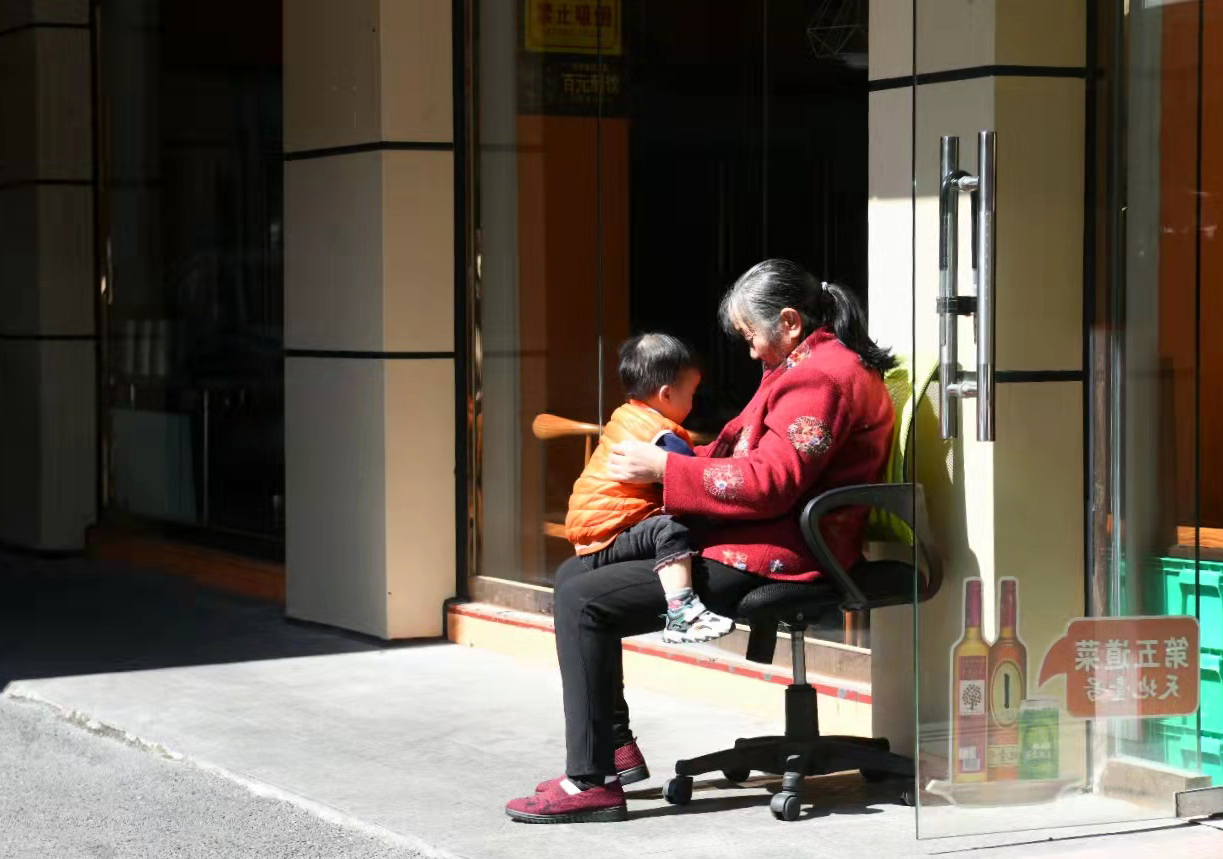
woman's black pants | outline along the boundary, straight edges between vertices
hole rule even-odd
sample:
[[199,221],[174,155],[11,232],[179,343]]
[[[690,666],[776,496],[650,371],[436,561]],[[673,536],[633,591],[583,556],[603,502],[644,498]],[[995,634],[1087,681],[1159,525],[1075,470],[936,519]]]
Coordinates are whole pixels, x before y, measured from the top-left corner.
[[[567,775],[613,775],[615,746],[631,737],[628,708],[624,700],[621,639],[664,628],[665,596],[652,559],[618,563],[593,569],[576,556],[561,564],[556,576],[554,606],[556,641],[562,680],[567,752]],[[693,587],[709,610],[730,615],[743,596],[768,579],[695,556],[693,560]]]

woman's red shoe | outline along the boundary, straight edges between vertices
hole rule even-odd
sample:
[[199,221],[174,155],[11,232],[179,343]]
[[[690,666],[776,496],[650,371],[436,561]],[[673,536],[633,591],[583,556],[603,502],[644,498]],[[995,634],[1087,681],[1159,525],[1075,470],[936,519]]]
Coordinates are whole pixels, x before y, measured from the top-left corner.
[[578,791],[567,778],[557,779],[545,792],[512,800],[506,805],[506,813],[513,819],[521,822],[542,824],[612,822],[627,820],[627,809],[623,790],[619,780]]
[[[635,740],[618,747],[615,751],[614,763],[622,786],[639,782],[649,778],[649,769],[642,754]],[[543,793],[564,778],[563,776],[542,782],[536,786],[535,793]]]

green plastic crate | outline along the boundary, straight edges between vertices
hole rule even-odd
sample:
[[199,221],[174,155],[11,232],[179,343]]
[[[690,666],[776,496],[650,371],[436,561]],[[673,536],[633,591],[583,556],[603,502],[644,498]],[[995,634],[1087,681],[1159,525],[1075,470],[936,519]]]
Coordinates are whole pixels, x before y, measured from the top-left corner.
[[1223,562],[1200,561],[1199,571],[1195,571],[1193,559],[1160,558],[1163,588],[1163,615],[1197,615],[1200,594],[1201,611],[1200,616],[1202,651],[1223,654]]
[[[1199,709],[1202,717],[1202,730],[1223,736],[1223,658],[1216,652],[1203,650],[1200,655],[1200,665],[1201,677]],[[1185,716],[1164,718],[1158,721],[1180,728],[1197,729],[1197,714],[1190,714]]]
[[1168,720],[1151,720],[1145,725],[1148,748],[1162,749],[1164,761],[1169,765],[1192,772],[1198,772],[1210,776],[1215,786],[1223,785],[1223,735],[1203,731],[1201,737],[1201,759],[1198,755],[1198,738],[1195,730],[1168,724]]

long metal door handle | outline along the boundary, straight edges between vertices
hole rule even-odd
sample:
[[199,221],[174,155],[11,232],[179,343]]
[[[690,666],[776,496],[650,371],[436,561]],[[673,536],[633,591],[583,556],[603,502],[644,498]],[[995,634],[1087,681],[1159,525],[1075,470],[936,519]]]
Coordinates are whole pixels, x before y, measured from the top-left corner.
[[[995,327],[994,323],[995,195],[995,133],[982,130],[978,140],[978,174],[973,175],[959,169],[959,138],[943,136],[940,147],[939,242],[939,291],[937,304],[940,332],[940,420],[943,439],[958,438],[960,413],[959,399],[977,396],[977,436],[980,441],[994,441]],[[958,217],[959,195],[964,192],[970,193],[972,205],[972,262],[974,295],[958,295]],[[977,359],[974,373],[961,371],[958,359],[958,319],[968,315],[975,316]]]
[[978,208],[974,239],[978,269],[976,321],[977,373],[977,436],[979,441],[993,441],[995,437],[995,294],[996,276],[995,265],[996,243],[996,133],[991,131],[981,131],[978,136]]
[[954,137],[942,137],[940,148],[940,170],[941,180],[939,202],[939,325],[941,397],[940,414],[941,431],[944,438],[954,438],[960,422],[959,402],[948,385],[948,381],[957,379],[959,370],[957,362],[958,342],[958,314],[950,311],[949,303],[955,301],[958,275],[958,212],[959,194],[958,179],[961,174],[959,167],[959,139]]

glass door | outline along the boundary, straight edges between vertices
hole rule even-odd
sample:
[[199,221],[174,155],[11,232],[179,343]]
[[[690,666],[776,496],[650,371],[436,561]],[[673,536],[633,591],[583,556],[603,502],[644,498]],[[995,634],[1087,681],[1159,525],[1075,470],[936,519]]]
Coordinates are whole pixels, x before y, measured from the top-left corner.
[[[510,582],[546,588],[557,565],[572,551],[562,532],[568,496],[610,403],[618,402],[610,351],[628,335],[627,301],[628,133],[624,113],[625,10],[620,2],[513,2],[475,0],[472,4],[472,199],[475,263],[470,309],[472,461],[471,568],[480,575],[472,592]],[[530,590],[512,589],[472,594],[505,602],[530,597]]]
[[165,532],[271,558],[284,554],[283,295],[280,4],[272,0],[200,6],[155,0],[97,0],[98,40],[97,60],[100,169],[100,241],[106,261],[102,313],[105,352],[102,372],[104,512],[107,523]]
[[[617,379],[617,346],[632,333],[662,331],[684,339],[701,358],[706,377],[686,426],[697,434],[713,435],[747,403],[759,384],[760,368],[716,323],[719,298],[740,274],[767,257],[791,258],[819,276],[863,293],[866,285],[867,91],[866,1],[835,5],[776,0],[726,4],[713,15],[702,0],[572,0],[568,2],[472,0],[470,196],[476,258],[470,315],[472,367],[471,593],[478,598],[547,610],[553,571],[572,551],[561,529],[571,488],[599,426],[622,402]],[[825,632],[860,647],[869,641],[862,623]]]
[[1223,646],[1216,530],[1223,521],[1217,394],[1223,378],[1223,351],[1211,331],[1220,311],[1223,244],[1217,235],[1223,159],[1223,74],[1203,47],[1223,40],[1223,1],[1209,0],[999,4],[986,15],[978,3],[896,3],[905,58],[872,58],[872,133],[896,115],[893,175],[909,179],[909,198],[891,199],[891,217],[911,217],[912,362],[939,367],[938,421],[917,425],[918,478],[925,485],[948,576],[940,594],[917,607],[914,633],[919,836],[927,838],[1175,818],[1178,794],[1223,782],[1219,756],[1223,713],[1218,664]]

